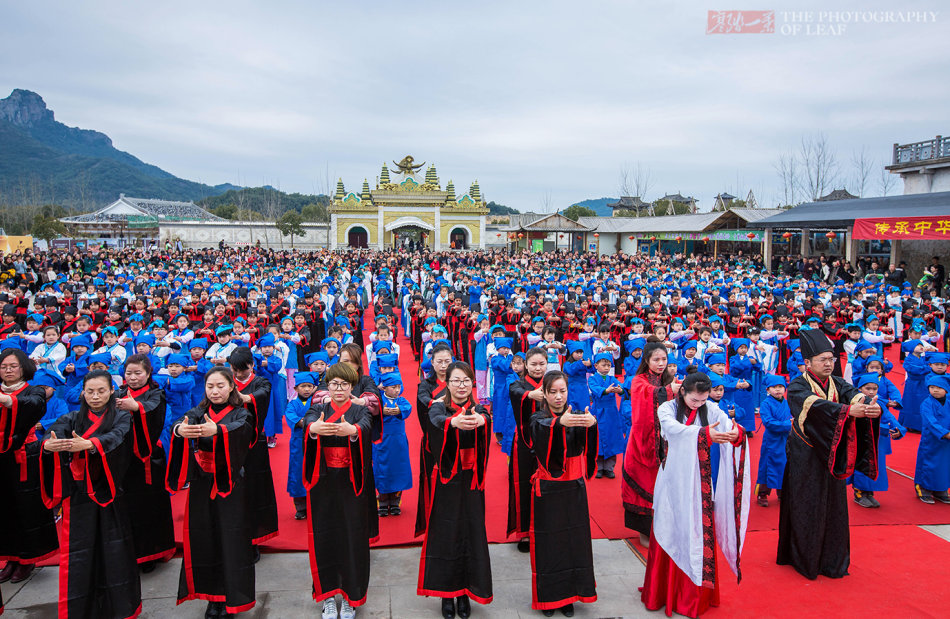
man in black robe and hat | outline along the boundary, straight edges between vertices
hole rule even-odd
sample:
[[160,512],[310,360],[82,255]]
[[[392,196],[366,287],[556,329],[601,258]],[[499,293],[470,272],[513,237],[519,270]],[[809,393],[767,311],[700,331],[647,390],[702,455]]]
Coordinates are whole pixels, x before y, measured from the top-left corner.
[[841,378],[832,375],[836,359],[833,344],[820,329],[800,331],[801,348],[806,368],[805,373],[791,382],[788,389],[788,400],[793,419],[786,447],[787,456],[780,510],[777,564],[791,565],[805,577],[814,579],[820,574],[834,579],[847,575],[850,561],[850,546],[846,480],[857,470],[874,480],[878,474],[877,449],[881,408],[875,397],[869,398]]

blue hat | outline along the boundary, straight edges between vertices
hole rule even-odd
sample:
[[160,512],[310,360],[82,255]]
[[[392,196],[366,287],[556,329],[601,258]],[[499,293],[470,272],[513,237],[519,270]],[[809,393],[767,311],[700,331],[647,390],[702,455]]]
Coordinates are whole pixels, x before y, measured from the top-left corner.
[[633,350],[642,350],[646,342],[645,338],[635,338],[624,341],[624,346],[627,352],[632,354]]
[[140,344],[147,344],[151,347],[154,347],[156,339],[155,336],[149,333],[150,334],[141,334],[134,339],[134,343],[137,347]]
[[382,387],[393,386],[397,385],[402,386],[403,382],[400,375],[398,371],[383,373],[380,379],[380,384]]
[[209,348],[209,341],[205,338],[193,338],[189,343],[189,349],[202,348],[206,350]]
[[326,337],[328,338],[324,338],[321,342],[321,347],[325,348],[327,344],[332,342],[336,343],[338,347],[341,346],[341,342],[336,338],[332,337]]
[[927,387],[933,386],[938,387],[947,391],[950,392],[950,379],[947,375],[931,374],[927,378],[925,383]]
[[276,339],[273,334],[267,332],[267,334],[258,339],[256,343],[258,348],[268,346],[272,347],[276,345]]
[[27,316],[27,320],[32,320],[40,324],[44,322],[45,318],[43,315],[36,313],[32,313]]
[[872,383],[880,386],[879,380],[879,376],[875,373],[866,373],[859,376],[855,379],[855,386],[859,388],[866,384]]
[[929,352],[925,354],[924,359],[927,364],[933,364],[937,363],[946,364],[950,364],[950,353],[940,352]]
[[194,363],[190,357],[190,356],[182,354],[170,354],[166,359],[166,365],[170,365],[175,364],[180,365],[186,367],[193,365]]
[[745,345],[747,348],[750,344],[750,340],[746,338],[735,338],[730,341],[730,345],[734,351],[738,351],[739,347]]
[[602,352],[597,354],[593,356],[593,363],[595,364],[601,361],[605,360],[613,364],[614,360],[612,355],[609,353]]
[[489,334],[492,335],[499,331],[504,335],[506,332],[505,326],[500,324],[497,324],[492,326],[489,330]]
[[523,352],[522,352],[515,353],[514,357],[518,357],[524,361],[526,360],[526,357],[524,353]]
[[109,326],[102,329],[101,333],[104,335],[107,333],[111,333],[117,336],[119,335],[118,329],[113,326]]
[[855,348],[855,352],[860,352],[864,350],[874,349],[875,348],[869,341],[862,339],[857,342]]
[[[907,340],[902,343],[901,346],[902,351],[906,354],[912,354],[916,347],[923,344],[922,340],[914,339],[910,339],[912,340]],[[860,341],[855,350],[862,350]],[[871,347],[869,344],[865,347],[867,348]]]
[[53,387],[58,387],[63,385],[65,383],[61,379],[44,369],[40,369],[35,372],[34,378],[29,383],[34,386]]
[[709,373],[708,375],[710,379],[712,388],[723,386],[725,386],[725,382],[724,377],[718,374],[714,373]]
[[799,349],[800,345],[800,340],[796,338],[797,339],[789,339],[786,341],[786,345],[789,351],[793,352]]
[[144,317],[143,315],[139,313],[135,313],[130,316],[129,319],[130,322],[144,322]]
[[683,346],[682,348],[684,351],[690,349],[696,349],[698,345],[697,340],[688,340]]
[[87,348],[91,348],[93,344],[91,336],[87,333],[83,333],[85,334],[78,335],[69,340],[70,347],[79,346],[84,346]]
[[222,325],[216,328],[215,333],[216,337],[219,337],[223,335],[229,335],[232,331],[232,325]]
[[112,363],[111,354],[106,352],[107,353],[101,353],[93,354],[88,357],[88,364],[91,365],[94,363],[102,363],[108,366]]
[[382,354],[376,356],[377,367],[398,367],[398,355],[392,354]]
[[718,364],[726,364],[726,357],[724,353],[715,353],[708,356],[705,362],[707,366],[710,366]]
[[377,340],[372,343],[372,351],[378,354],[380,350],[384,350],[383,349],[391,351],[393,350],[393,342],[386,340]]
[[317,381],[315,375],[311,372],[298,372],[294,374],[295,385],[308,384],[316,385]]
[[777,375],[771,374],[767,374],[763,380],[763,384],[766,388],[780,385],[783,386],[787,386],[786,380],[784,376]]
[[496,349],[503,348],[511,348],[512,346],[513,338],[507,337],[502,337],[500,338],[495,338],[494,342]]
[[328,364],[329,362],[329,355],[324,351],[320,351],[315,353],[311,353],[305,356],[305,361],[308,366],[313,363],[317,361],[322,361]]
[[577,351],[584,352],[585,348],[584,343],[577,340],[567,340],[566,344],[569,355]]

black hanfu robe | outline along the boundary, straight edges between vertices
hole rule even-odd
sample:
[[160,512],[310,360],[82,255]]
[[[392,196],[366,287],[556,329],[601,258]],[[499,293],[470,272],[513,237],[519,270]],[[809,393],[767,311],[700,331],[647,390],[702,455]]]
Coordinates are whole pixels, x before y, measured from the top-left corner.
[[[351,397],[365,399],[365,407],[369,410],[371,422],[371,431],[368,435],[370,444],[378,444],[382,442],[383,432],[382,405],[378,387],[370,376],[360,373],[360,378],[357,384],[353,386]],[[373,541],[379,537],[379,519],[376,501],[367,501],[369,536]],[[366,479],[365,484],[373,489],[373,496],[375,496],[375,480],[373,468],[369,466],[365,471]]]
[[[228,614],[247,611],[255,605],[255,573],[250,518],[247,508],[245,462],[255,435],[252,415],[247,409],[213,405],[206,413],[217,425],[218,432],[213,436],[196,439],[186,439],[178,436],[173,427],[166,480],[169,491],[188,490],[183,526],[183,557],[177,604],[194,599],[224,603]],[[205,424],[205,412],[198,406],[185,413],[189,424]]]
[[0,560],[16,561],[22,564],[33,564],[53,555],[58,547],[57,532],[52,511],[45,507],[41,494],[39,465],[40,445],[33,430],[46,411],[45,390],[41,387],[25,385],[16,391],[7,394],[14,400],[10,408],[0,407],[0,496],[2,500],[0,507]]
[[[435,402],[429,409],[430,422],[435,428],[433,450],[437,457],[432,498],[428,515],[428,523],[421,556],[418,595],[452,598],[465,595],[481,604],[489,604],[493,598],[491,569],[485,521],[485,480],[491,433],[491,417],[484,407],[475,404],[457,405],[446,396],[447,403]],[[474,430],[460,430],[450,425],[451,418],[470,411],[483,415],[487,422]]]
[[786,446],[787,457],[780,510],[777,564],[791,565],[805,577],[813,580],[820,574],[834,579],[847,575],[850,558],[849,524],[846,479],[857,470],[875,480],[878,473],[877,454],[879,418],[852,418],[848,413],[851,404],[870,402],[866,396],[841,378],[833,376],[823,382],[808,371],[790,383],[787,397],[793,417],[792,427]]
[[433,452],[431,444],[433,435],[436,430],[432,426],[429,416],[429,409],[433,401],[447,395],[446,384],[437,378],[435,372],[418,384],[416,408],[417,416],[422,432],[422,437],[420,441],[420,451],[418,473],[418,493],[416,519],[413,536],[417,537],[424,534],[426,530],[428,512],[431,501],[433,478],[436,457]]
[[126,384],[118,390],[117,398],[133,397],[138,404],[138,410],[131,413],[133,434],[132,441],[133,457],[130,461],[123,485],[132,524],[137,560],[139,564],[157,560],[169,560],[176,550],[171,502],[164,481],[167,465],[166,452],[159,440],[164,427],[166,408],[165,391],[151,382],[139,390],[130,390]]
[[252,417],[252,427],[256,428],[256,435],[253,439],[244,466],[249,517],[253,544],[257,545],[278,535],[278,515],[275,489],[264,427],[265,420],[268,415],[272,385],[268,380],[251,373],[246,382],[235,381],[240,392],[253,398],[246,406]]
[[538,463],[533,450],[530,423],[531,417],[538,407],[539,401],[528,398],[528,393],[540,387],[541,381],[526,375],[525,378],[510,384],[509,392],[515,424],[512,453],[508,465],[509,493],[507,535],[516,534],[521,537],[528,537],[530,526],[530,506],[532,491],[532,478],[537,468]]
[[372,432],[372,414],[369,408],[348,402],[339,407],[331,403],[314,404],[304,419],[305,429],[323,415],[326,422],[338,423],[344,419],[358,428],[358,433],[352,437],[311,435],[305,430],[303,484],[307,490],[308,510],[308,541],[314,600],[319,603],[340,593],[354,608],[365,603],[370,573],[370,543],[378,538],[378,533],[371,530],[368,503],[375,510],[375,488],[372,475],[372,443],[369,439]]
[[62,416],[49,427],[44,443],[55,433],[57,438],[71,438],[74,432],[93,443],[93,449],[81,452],[41,452],[40,462],[42,494],[45,504],[50,509],[62,504],[60,570],[59,617],[74,619],[86,617],[93,619],[104,617],[126,618],[138,616],[141,611],[141,590],[130,516],[122,486],[132,455],[132,420],[129,412],[117,410],[112,403],[100,416],[85,410],[75,411]]
[[530,538],[532,574],[532,608],[536,610],[553,610],[575,602],[595,603],[596,597],[588,503],[585,481],[595,474],[598,449],[598,427],[565,427],[559,423],[559,417],[542,408],[531,416],[531,433],[539,464],[533,477]]

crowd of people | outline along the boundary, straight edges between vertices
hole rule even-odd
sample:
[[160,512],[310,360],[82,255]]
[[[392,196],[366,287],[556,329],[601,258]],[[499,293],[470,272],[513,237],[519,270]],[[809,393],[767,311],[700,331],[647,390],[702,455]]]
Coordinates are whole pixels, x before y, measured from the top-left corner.
[[[207,617],[232,616],[255,606],[255,567],[260,545],[278,534],[277,489],[292,496],[296,519],[307,520],[313,596],[325,619],[352,619],[368,595],[371,544],[379,538],[379,519],[402,515],[402,493],[416,486],[418,497],[413,533],[422,540],[417,593],[440,599],[443,618],[464,617],[493,598],[485,507],[488,458],[508,459],[507,534],[531,559],[531,607],[548,617],[597,600],[587,494],[590,479],[623,477],[616,507],[647,553],[643,605],[695,617],[718,602],[717,546],[737,577],[751,499],[763,508],[780,501],[778,560],[809,578],[846,576],[850,560],[846,484],[860,507],[879,508],[890,444],[910,431],[921,433],[914,487],[921,502],[950,504],[950,389],[941,266],[914,286],[899,267],[874,265],[860,275],[834,260],[784,260],[772,275],[747,256],[659,256],[557,252],[511,255],[502,251],[274,251],[258,247],[187,250],[168,245],[162,250],[110,249],[4,257],[14,268],[0,283],[0,518],[0,582],[25,580],[38,563],[60,552],[59,614],[71,617],[134,617],[141,611],[141,579],[177,552],[170,493],[187,492],[178,601],[205,600]],[[269,450],[281,440],[289,443],[288,479],[274,479]],[[750,438],[761,434],[757,472],[751,471]],[[409,453],[407,424],[422,434],[418,453]],[[905,370],[903,390],[889,377],[896,360]],[[414,402],[402,394],[408,376],[419,382]]]

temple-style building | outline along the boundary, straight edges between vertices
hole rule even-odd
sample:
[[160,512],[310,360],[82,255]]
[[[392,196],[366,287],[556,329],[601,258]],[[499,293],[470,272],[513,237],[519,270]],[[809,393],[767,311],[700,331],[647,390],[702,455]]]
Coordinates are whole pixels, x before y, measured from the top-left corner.
[[405,156],[392,171],[384,163],[375,184],[375,189],[371,189],[368,180],[364,179],[360,193],[346,191],[342,178],[338,182],[330,209],[330,249],[351,248],[384,248],[425,245],[435,250],[484,248],[486,219],[488,211],[477,181],[471,184],[467,193],[457,197],[455,187],[451,179],[443,189],[434,164],[427,167],[422,179],[418,173],[426,164],[415,164],[412,156]]

